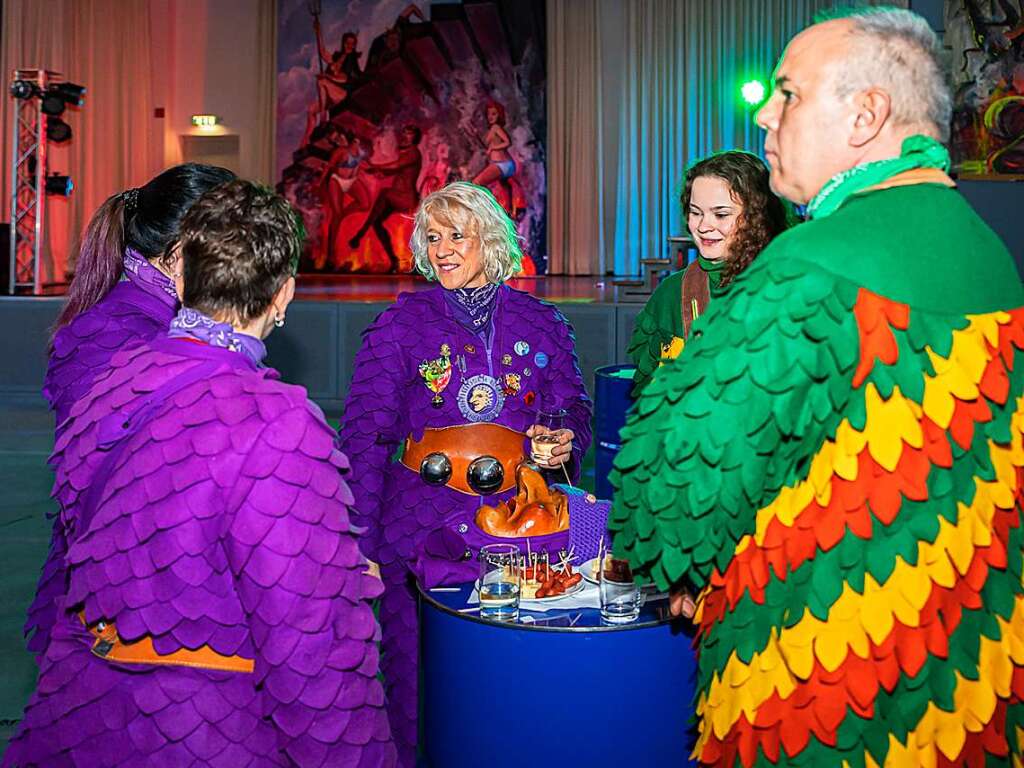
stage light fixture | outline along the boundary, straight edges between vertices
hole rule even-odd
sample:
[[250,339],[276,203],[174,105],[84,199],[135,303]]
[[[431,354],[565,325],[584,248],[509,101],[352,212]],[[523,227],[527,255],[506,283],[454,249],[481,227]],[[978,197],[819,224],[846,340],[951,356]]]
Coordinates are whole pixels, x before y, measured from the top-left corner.
[[13,97],[17,99],[27,99],[35,95],[36,89],[35,84],[25,80],[14,80],[10,87],[10,92]]
[[62,82],[50,86],[50,90],[61,97],[67,104],[81,107],[84,103],[84,95],[86,92],[86,88],[80,85],[68,82]]
[[62,196],[66,197],[70,195],[74,187],[73,182],[69,176],[53,173],[46,177],[45,186],[45,190],[47,194]]
[[59,117],[65,110],[66,104],[62,97],[57,94],[48,91],[42,95],[40,108],[44,114],[54,117]]
[[58,117],[48,116],[46,124],[46,134],[49,141],[56,143],[61,143],[68,140],[72,137],[72,129],[67,123]]
[[765,85],[760,80],[751,80],[741,85],[741,94],[747,105],[754,106],[759,104],[764,100],[766,91]]
[[53,116],[60,116],[64,111],[67,105],[82,106],[84,102],[83,96],[86,89],[79,85],[71,83],[56,83],[49,86],[45,92],[41,94],[41,109],[45,114]]

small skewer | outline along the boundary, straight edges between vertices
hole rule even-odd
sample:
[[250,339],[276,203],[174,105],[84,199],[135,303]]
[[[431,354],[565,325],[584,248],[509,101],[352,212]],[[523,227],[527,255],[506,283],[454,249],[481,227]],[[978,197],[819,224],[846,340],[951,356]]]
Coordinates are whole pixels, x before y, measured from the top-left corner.
[[567,485],[571,488],[574,488],[573,484],[568,474],[567,468],[566,466],[567,462],[562,462],[561,466],[563,471],[564,477],[565,475]]

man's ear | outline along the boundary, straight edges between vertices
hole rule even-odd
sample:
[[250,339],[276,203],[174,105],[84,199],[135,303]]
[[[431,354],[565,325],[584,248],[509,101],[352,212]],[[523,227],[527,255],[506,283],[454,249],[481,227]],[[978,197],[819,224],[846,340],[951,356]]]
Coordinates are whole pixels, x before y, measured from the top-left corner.
[[876,87],[872,87],[853,95],[853,104],[855,109],[854,118],[850,139],[851,146],[862,147],[874,140],[888,121],[891,113],[891,100],[888,92]]

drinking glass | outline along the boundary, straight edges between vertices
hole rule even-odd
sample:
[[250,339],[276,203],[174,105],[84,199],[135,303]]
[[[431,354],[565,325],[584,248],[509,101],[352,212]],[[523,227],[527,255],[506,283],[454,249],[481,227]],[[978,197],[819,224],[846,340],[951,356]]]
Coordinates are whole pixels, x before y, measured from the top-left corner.
[[519,548],[513,544],[487,544],[480,549],[480,578],[479,585],[480,615],[485,618],[500,621],[514,621],[518,618],[520,589],[518,566]]
[[542,469],[551,469],[550,461],[553,449],[559,444],[558,432],[565,428],[567,412],[563,409],[538,410],[534,424],[545,429],[547,431],[535,435],[531,440],[531,460]]
[[630,623],[638,618],[640,610],[641,585],[626,561],[610,559],[608,568],[601,568],[599,573],[600,609],[602,620],[614,624]]

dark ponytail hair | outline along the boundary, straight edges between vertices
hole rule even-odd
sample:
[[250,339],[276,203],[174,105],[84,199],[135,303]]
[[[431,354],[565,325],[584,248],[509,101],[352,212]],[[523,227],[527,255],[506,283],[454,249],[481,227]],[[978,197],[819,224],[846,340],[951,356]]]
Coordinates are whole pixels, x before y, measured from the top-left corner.
[[108,198],[92,217],[81,241],[74,277],[69,288],[66,302],[54,326],[54,334],[107,295],[121,277],[123,257],[126,248],[131,248],[149,260],[166,257],[177,242],[182,219],[194,202],[207,191],[236,177],[230,170],[202,164],[189,163],[172,167],[152,179],[144,187],[124,191]]

